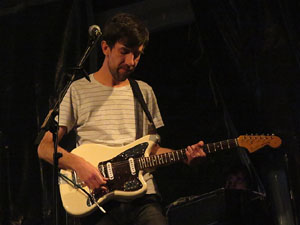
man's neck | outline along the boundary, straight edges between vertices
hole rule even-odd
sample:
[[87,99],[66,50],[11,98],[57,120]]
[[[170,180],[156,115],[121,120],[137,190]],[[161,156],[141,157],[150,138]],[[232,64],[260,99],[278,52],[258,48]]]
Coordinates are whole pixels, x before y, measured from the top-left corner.
[[98,71],[94,73],[94,76],[95,80],[102,84],[106,86],[113,87],[122,87],[130,84],[127,78],[125,81],[118,82],[114,80],[109,70],[102,66]]

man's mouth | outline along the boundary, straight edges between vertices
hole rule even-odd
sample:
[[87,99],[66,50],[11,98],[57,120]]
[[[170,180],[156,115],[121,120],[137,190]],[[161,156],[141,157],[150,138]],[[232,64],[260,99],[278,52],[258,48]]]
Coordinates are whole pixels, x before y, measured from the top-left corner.
[[124,67],[120,67],[119,70],[120,71],[126,73],[131,73],[133,70],[129,68]]

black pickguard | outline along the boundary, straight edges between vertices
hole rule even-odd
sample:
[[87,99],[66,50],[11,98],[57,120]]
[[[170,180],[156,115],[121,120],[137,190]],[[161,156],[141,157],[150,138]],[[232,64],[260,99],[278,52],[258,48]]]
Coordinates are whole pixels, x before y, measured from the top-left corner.
[[[108,180],[107,184],[108,192],[111,192],[116,190],[123,191],[135,191],[142,188],[142,184],[138,178],[138,170],[136,166],[136,174],[132,176],[130,169],[128,159],[132,158],[136,158],[143,157],[147,148],[149,144],[148,142],[144,142],[137,145],[123,152],[117,156],[110,160],[99,163],[98,167],[101,173],[101,167],[104,166],[104,173],[101,174],[105,177],[108,177],[107,173],[108,174],[106,166],[107,163],[111,163],[114,175],[114,179]],[[104,195],[103,191],[99,190],[95,192],[95,198],[97,199]]]

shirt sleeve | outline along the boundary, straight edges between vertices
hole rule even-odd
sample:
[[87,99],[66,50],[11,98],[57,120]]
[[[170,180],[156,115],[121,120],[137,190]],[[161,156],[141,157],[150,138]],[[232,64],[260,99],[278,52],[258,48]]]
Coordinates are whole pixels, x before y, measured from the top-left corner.
[[59,126],[63,126],[67,127],[67,132],[71,131],[75,125],[77,120],[77,102],[78,98],[77,97],[77,93],[75,87],[71,85],[66,94],[64,97],[63,101],[61,103],[59,112]]
[[151,86],[146,83],[142,81],[138,81],[140,87],[145,101],[147,105],[149,111],[152,117],[156,128],[160,128],[160,127],[164,126],[163,120],[161,116],[161,115],[155,94]]
[[154,122],[156,128],[160,128],[160,127],[164,126],[164,125],[161,115],[158,105],[156,97],[154,92],[151,87],[151,100],[150,102],[152,106],[150,107],[152,108],[151,113],[153,118],[153,122]]

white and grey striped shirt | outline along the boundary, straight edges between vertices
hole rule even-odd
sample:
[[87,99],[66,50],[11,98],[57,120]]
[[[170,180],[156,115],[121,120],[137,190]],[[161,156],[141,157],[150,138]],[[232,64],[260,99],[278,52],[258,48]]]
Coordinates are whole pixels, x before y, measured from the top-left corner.
[[[60,115],[59,122],[60,126],[66,126],[68,131],[75,127],[77,134],[77,144],[93,143],[102,144],[110,146],[121,146],[132,142],[142,136],[148,134],[148,120],[139,104],[135,102],[130,85],[116,88],[105,86],[95,80],[93,74],[90,75],[91,83],[85,79],[81,79],[73,82],[64,99],[60,107]],[[152,89],[149,85],[142,81],[138,81],[141,90],[146,103],[155,123],[156,129],[164,125],[157,105],[156,98]],[[134,110],[136,106],[138,109]]]

